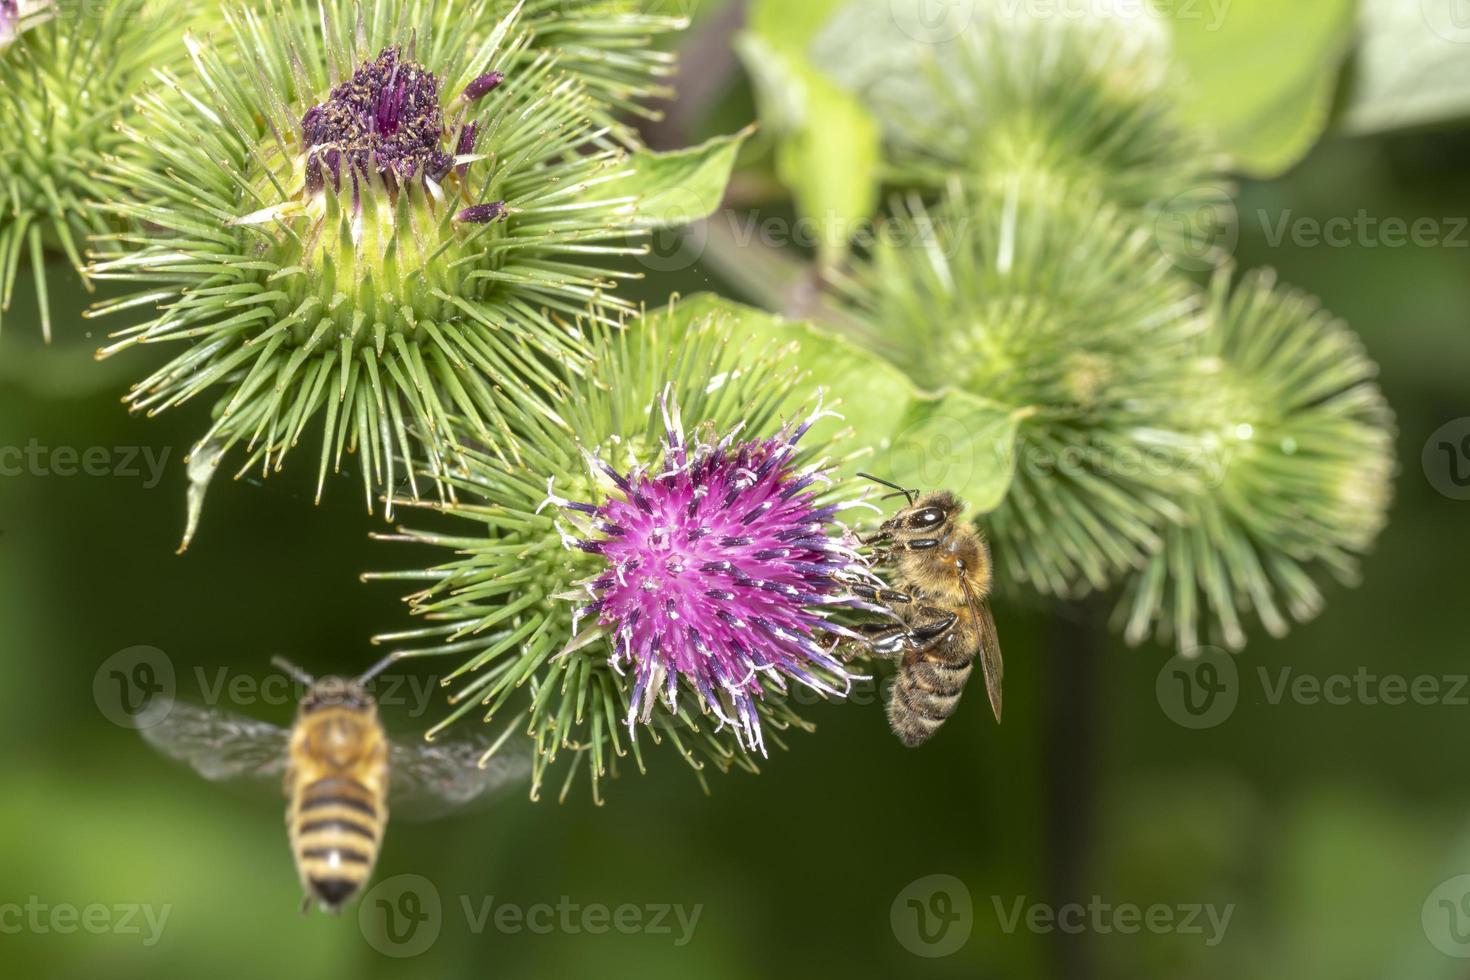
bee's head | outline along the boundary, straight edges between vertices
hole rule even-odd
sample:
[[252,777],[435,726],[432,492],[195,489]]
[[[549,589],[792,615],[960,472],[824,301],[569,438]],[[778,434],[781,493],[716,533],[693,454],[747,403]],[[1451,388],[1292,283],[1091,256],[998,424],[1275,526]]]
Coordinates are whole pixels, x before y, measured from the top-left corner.
[[328,676],[316,681],[309,689],[300,704],[300,710],[303,715],[328,707],[345,707],[355,709],[365,709],[373,706],[374,700],[359,681],[335,676]]
[[923,539],[931,547],[936,546],[945,526],[964,509],[964,503],[948,491],[931,491],[922,493],[866,473],[858,473],[859,476],[895,490],[890,496],[903,495],[909,504],[880,526],[880,531],[866,542],[872,544],[881,542],[917,538]]
[[951,522],[964,508],[964,504],[951,491],[930,491],[917,496],[910,505],[902,509],[892,518],[883,524],[881,530],[891,536],[918,535],[932,535]]

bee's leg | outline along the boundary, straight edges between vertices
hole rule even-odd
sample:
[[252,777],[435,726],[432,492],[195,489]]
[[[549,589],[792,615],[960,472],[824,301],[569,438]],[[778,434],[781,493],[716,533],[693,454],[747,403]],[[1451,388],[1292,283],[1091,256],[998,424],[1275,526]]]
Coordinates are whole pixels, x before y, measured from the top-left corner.
[[890,604],[908,604],[914,601],[912,596],[899,591],[879,588],[864,584],[854,584],[850,586],[850,590],[855,596],[872,601]]
[[919,605],[915,610],[908,627],[911,639],[911,650],[920,651],[930,649],[946,636],[958,621],[958,614],[932,606]]
[[893,656],[913,652],[922,652],[929,649],[945,636],[954,625],[958,618],[954,613],[932,607],[922,606],[918,608],[922,618],[910,624],[880,622],[859,624],[854,629],[863,636],[862,643],[872,652],[881,656]]
[[862,635],[862,640],[853,642],[849,647],[855,656],[859,648],[868,653],[883,656],[894,657],[909,649],[909,627],[900,623],[877,622],[859,624],[853,629]]

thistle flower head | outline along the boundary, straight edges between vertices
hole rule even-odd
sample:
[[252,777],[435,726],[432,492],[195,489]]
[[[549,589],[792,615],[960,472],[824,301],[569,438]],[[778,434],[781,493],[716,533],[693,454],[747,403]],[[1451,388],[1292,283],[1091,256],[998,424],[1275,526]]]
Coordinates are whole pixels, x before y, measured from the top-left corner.
[[186,93],[190,112],[173,112],[158,92],[142,97],[142,122],[123,131],[154,159],[115,166],[109,176],[129,196],[115,210],[152,233],[118,236],[94,265],[95,276],[148,283],[147,292],[101,307],[98,313],[161,303],[156,317],[122,332],[104,354],[161,341],[184,346],[173,360],[135,386],[126,399],[133,409],[156,413],[212,392],[215,420],[197,447],[211,458],[244,446],[242,469],[277,470],[313,420],[323,425],[317,484],[355,449],[370,509],[378,489],[405,477],[415,498],[424,475],[438,486],[452,464],[451,415],[467,439],[512,455],[500,386],[546,385],[551,363],[576,363],[583,354],[575,321],[610,319],[624,304],[605,295],[618,273],[605,267],[608,257],[637,252],[632,199],[607,186],[627,175],[625,147],[609,135],[609,109],[584,78],[560,65],[560,53],[538,47],[535,32],[556,14],[542,9],[528,26],[524,8],[490,0],[320,0],[312,5],[272,0],[227,14],[228,38],[191,41],[193,78],[164,74],[170,88]]
[[858,559],[834,534],[835,505],[820,505],[811,489],[821,475],[796,467],[797,443],[810,426],[788,427],[773,439],[741,440],[735,430],[715,442],[691,441],[665,403],[666,441],[658,468],[641,466],[624,476],[603,462],[596,464],[618,489],[598,507],[564,501],[562,505],[590,534],[576,546],[605,560],[607,568],[585,586],[591,600],[576,611],[576,620],[592,613],[612,634],[611,666],[635,675],[627,724],[649,722],[656,699],[675,712],[680,688],[694,691],[721,724],[731,726],[742,749],[765,752],[757,703],[769,689],[789,679],[835,695],[815,672],[844,676],[842,665],[816,641],[815,634],[829,626],[813,609],[839,601],[845,592],[843,577],[857,574]]
[[1212,192],[1221,178],[1227,160],[1212,148],[1208,139],[1180,117],[1179,82],[1170,69],[1165,45],[1156,43],[1134,23],[1070,17],[1008,17],[980,15],[952,44],[926,47],[926,66],[903,85],[873,84],[871,100],[891,133],[899,171],[933,186],[963,174],[990,186],[1022,176],[1063,193],[1092,194],[1127,211],[1186,206],[1175,197]]
[[[0,321],[13,300],[16,287],[36,289],[44,337],[52,333],[46,255],[58,251],[83,275],[83,285],[90,290],[83,254],[89,237],[118,230],[101,206],[113,191],[98,175],[108,157],[134,154],[135,148],[115,129],[118,122],[132,117],[134,96],[149,83],[152,71],[178,65],[187,56],[177,26],[197,20],[205,7],[194,0],[163,6],[148,0],[111,0],[105,3],[58,3],[53,0],[0,0],[0,114],[6,119],[6,133],[0,140]],[[29,278],[18,275],[23,259],[32,266]]]
[[789,703],[796,688],[822,698],[846,692],[852,677],[826,650],[845,629],[831,618],[845,603],[843,581],[862,571],[834,509],[847,499],[826,477],[846,460],[826,454],[837,435],[819,412],[783,426],[779,415],[796,405],[797,375],[777,357],[743,355],[729,344],[725,322],[706,317],[693,323],[678,310],[645,317],[624,329],[596,328],[589,371],[540,407],[530,402],[516,415],[522,460],[515,464],[469,449],[453,478],[458,500],[438,506],[457,526],[441,531],[407,530],[406,539],[447,549],[455,556],[430,570],[382,575],[420,584],[410,603],[425,625],[379,639],[403,644],[403,655],[463,657],[445,681],[456,686],[447,725],[477,708],[487,722],[503,717],[529,731],[537,747],[533,793],[562,753],[572,754],[566,786],[585,761],[595,789],[628,752],[643,768],[643,741],[670,742],[700,775],[707,764],[756,770],[755,760],[790,727],[809,728]]
[[1166,531],[1164,545],[1130,581],[1119,610],[1129,641],[1139,643],[1152,633],[1175,641],[1185,652],[1210,641],[1238,649],[1247,642],[1243,610],[1253,612],[1271,635],[1284,635],[1292,622],[1312,619],[1325,604],[1318,581],[1324,574],[1351,583],[1357,579],[1357,557],[1368,550],[1385,524],[1395,469],[1393,416],[1375,380],[1377,371],[1356,337],[1308,296],[1278,286],[1271,272],[1253,273],[1232,291],[1230,268],[1214,277],[1205,331],[1185,372],[1194,395],[1172,407],[1170,424],[1199,445],[1210,478],[1181,498],[1182,519]]

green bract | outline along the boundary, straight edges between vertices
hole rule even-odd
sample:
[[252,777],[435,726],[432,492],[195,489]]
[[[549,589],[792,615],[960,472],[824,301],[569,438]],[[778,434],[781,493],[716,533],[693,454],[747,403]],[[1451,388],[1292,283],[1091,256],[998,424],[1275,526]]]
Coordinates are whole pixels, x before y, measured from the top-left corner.
[[4,138],[0,140],[0,320],[12,301],[22,257],[28,257],[38,295],[43,333],[49,340],[52,329],[43,256],[47,250],[59,249],[80,272],[88,237],[117,229],[96,207],[113,193],[98,171],[109,154],[137,155],[116,124],[131,114],[133,97],[155,69],[180,64],[186,58],[179,31],[204,6],[191,0],[162,6],[149,0],[113,0],[103,3],[56,3],[20,0],[13,41],[0,22],[0,112],[6,120]]
[[[453,712],[436,730],[470,713],[529,732],[535,744],[533,795],[537,794],[549,767],[564,753],[571,755],[563,795],[584,763],[599,799],[598,782],[629,752],[643,769],[641,739],[647,734],[656,745],[667,739],[700,775],[707,762],[724,772],[735,765],[754,772],[757,758],[734,725],[716,719],[698,695],[681,689],[676,711],[659,699],[633,711],[639,695],[630,669],[613,669],[617,633],[591,613],[578,624],[573,611],[587,603],[589,582],[609,567],[604,559],[577,544],[583,520],[567,503],[600,507],[611,498],[627,499],[608,473],[656,472],[669,463],[668,413],[680,418],[692,442],[708,446],[720,439],[760,440],[776,436],[798,372],[776,357],[742,354],[722,316],[698,318],[677,307],[622,328],[594,326],[594,351],[587,377],[559,389],[549,408],[527,399],[515,412],[523,453],[516,463],[467,449],[451,477],[458,501],[434,507],[456,521],[447,531],[406,530],[400,539],[435,546],[455,555],[431,570],[370,576],[424,583],[409,602],[428,625],[378,640],[403,645],[403,657],[455,657],[460,663],[443,681],[456,686]],[[754,706],[766,739],[784,747],[780,733],[791,727],[811,728],[796,714],[780,681]],[[810,435],[790,462],[803,471],[824,471],[841,465],[821,439]],[[835,498],[814,476],[822,502]],[[813,671],[840,691],[843,680]]]
[[[166,341],[186,348],[128,393],[129,407],[153,414],[212,391],[215,421],[196,448],[201,486],[224,453],[243,445],[245,468],[277,469],[311,422],[323,419],[318,486],[346,451],[357,451],[370,508],[375,491],[404,477],[417,498],[419,475],[440,482],[453,465],[451,442],[469,439],[508,460],[517,454],[502,408],[505,390],[551,386],[557,368],[576,372],[585,358],[578,320],[608,321],[624,304],[604,294],[617,276],[610,259],[638,251],[639,192],[617,187],[639,173],[638,157],[609,119],[616,106],[654,90],[652,77],[667,69],[662,56],[631,49],[609,70],[585,77],[576,68],[591,56],[540,46],[538,37],[577,36],[592,25],[574,26],[545,3],[514,9],[484,0],[271,1],[230,13],[222,36],[189,39],[193,76],[161,75],[190,107],[178,114],[163,91],[141,96],[141,119],[123,129],[126,140],[148,149],[146,159],[117,161],[108,179],[133,196],[114,210],[147,231],[121,235],[94,266],[94,276],[144,283],[145,291],[99,309],[102,313],[157,304],[159,312],[101,353]],[[606,16],[613,49],[642,45],[647,31],[676,23],[662,18]],[[458,438],[447,434],[451,414],[461,427]]]
[[1318,614],[1324,601],[1314,576],[1325,571],[1346,582],[1357,578],[1357,557],[1369,548],[1385,524],[1395,470],[1393,417],[1374,379],[1378,371],[1355,336],[1307,295],[1277,288],[1271,273],[1252,274],[1231,294],[1228,269],[1216,276],[1206,331],[1199,340],[1198,358],[1188,370],[1193,397],[1180,402],[1174,415],[1201,445],[1208,479],[1198,493],[1181,499],[1186,520],[1166,532],[1165,546],[1131,582],[1119,613],[1126,617],[1128,639],[1137,643],[1153,631],[1187,651],[1212,640],[1239,649],[1246,641],[1241,612],[1252,610],[1271,634],[1284,635],[1292,619],[1304,621]]

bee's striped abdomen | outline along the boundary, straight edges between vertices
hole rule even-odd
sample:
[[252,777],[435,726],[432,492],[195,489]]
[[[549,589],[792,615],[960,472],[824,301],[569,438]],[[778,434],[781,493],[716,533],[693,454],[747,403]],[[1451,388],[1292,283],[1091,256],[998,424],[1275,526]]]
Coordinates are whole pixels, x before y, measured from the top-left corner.
[[303,787],[292,808],[291,842],[303,884],[325,905],[335,909],[350,900],[368,879],[375,862],[386,817],[385,809],[373,792],[357,780],[347,776],[334,776],[319,779]]
[[925,742],[956,709],[961,695],[973,669],[974,655],[968,654],[953,661],[947,661],[930,654],[922,654],[901,667],[890,695],[887,712],[892,730],[906,746],[915,747]]

